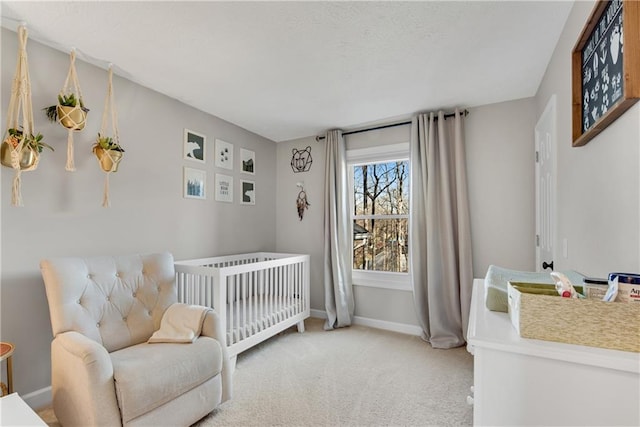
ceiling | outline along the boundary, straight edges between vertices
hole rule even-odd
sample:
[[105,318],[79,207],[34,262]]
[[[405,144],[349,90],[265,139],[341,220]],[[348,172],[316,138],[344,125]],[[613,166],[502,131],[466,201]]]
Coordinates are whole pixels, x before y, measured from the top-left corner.
[[115,73],[277,142],[319,134],[331,128],[349,129],[405,118],[418,111],[478,106],[535,95],[573,3],[569,1],[486,1],[274,2],[104,1],[24,2],[1,1],[2,25],[15,31],[20,20],[27,23],[30,38],[66,52],[76,47],[77,57],[104,68],[113,63]]

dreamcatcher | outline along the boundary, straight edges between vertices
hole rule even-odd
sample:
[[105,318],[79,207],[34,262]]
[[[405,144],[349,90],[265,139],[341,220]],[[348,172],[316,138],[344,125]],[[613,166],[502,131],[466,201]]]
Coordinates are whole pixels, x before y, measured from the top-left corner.
[[305,191],[303,186],[300,184],[296,185],[301,188],[301,190],[298,195],[296,202],[297,210],[300,222],[301,221],[302,221],[305,209],[309,208],[310,204],[307,199],[307,195]]

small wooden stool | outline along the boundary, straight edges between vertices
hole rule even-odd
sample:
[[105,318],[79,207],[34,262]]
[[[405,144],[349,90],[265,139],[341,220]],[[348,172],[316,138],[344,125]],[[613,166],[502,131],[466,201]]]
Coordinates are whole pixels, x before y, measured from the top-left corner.
[[7,385],[0,383],[1,392],[0,396],[5,396],[5,395],[13,393],[12,366],[12,355],[15,347],[13,344],[5,342],[0,342],[0,361],[7,359]]

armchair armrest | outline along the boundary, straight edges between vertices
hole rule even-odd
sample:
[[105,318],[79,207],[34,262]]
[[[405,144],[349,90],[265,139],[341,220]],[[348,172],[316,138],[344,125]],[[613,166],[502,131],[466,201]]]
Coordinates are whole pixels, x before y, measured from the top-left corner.
[[232,365],[228,355],[225,332],[222,327],[218,314],[215,310],[209,310],[206,315],[203,324],[201,335],[216,339],[220,344],[222,351],[223,360],[221,376],[222,388],[222,402],[224,402],[231,399],[233,390],[232,377]]
[[121,419],[117,401],[113,375],[113,366],[108,352],[101,344],[77,332],[70,331],[56,335],[51,345],[52,361],[52,387],[54,411],[61,424],[65,426],[87,425],[102,426],[121,426]]

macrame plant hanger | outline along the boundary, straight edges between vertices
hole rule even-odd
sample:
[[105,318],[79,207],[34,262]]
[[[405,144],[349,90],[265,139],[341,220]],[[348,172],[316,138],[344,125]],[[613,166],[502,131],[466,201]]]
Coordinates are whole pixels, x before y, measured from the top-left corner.
[[76,59],[75,49],[72,49],[70,55],[70,67],[64,85],[59,94],[61,98],[75,93],[78,97],[75,107],[65,107],[58,104],[57,112],[59,121],[64,127],[68,129],[67,148],[67,160],[65,168],[68,171],[75,171],[73,137],[73,132],[82,130],[85,126],[86,122],[86,113],[84,110],[84,104],[82,98],[82,94],[75,66],[75,57]]
[[23,25],[18,28],[18,40],[19,44],[16,71],[13,81],[9,105],[7,111],[7,129],[5,133],[6,135],[9,129],[19,129],[20,117],[22,113],[22,137],[19,143],[16,147],[11,147],[11,165],[15,172],[14,175],[12,189],[12,206],[23,206],[21,192],[21,173],[24,171],[31,171],[36,169],[40,158],[35,151],[35,161],[29,167],[21,167],[21,159],[24,146],[28,138],[32,137],[34,130],[30,79],[28,67],[28,61],[26,49],[28,34],[26,27]]
[[[115,103],[113,85],[113,67],[110,63],[108,73],[108,80],[107,93],[105,99],[101,128],[99,136],[106,137],[107,135],[108,122],[111,121],[111,130],[114,143],[120,147],[119,134],[117,120],[117,113]],[[105,179],[103,195],[103,200],[102,207],[110,207],[109,188],[109,177],[112,172],[115,172],[120,158],[115,158],[112,154],[112,150],[103,150],[98,160],[102,165],[105,156],[108,156],[110,162],[109,163],[116,166],[108,169],[103,168],[106,174]]]

